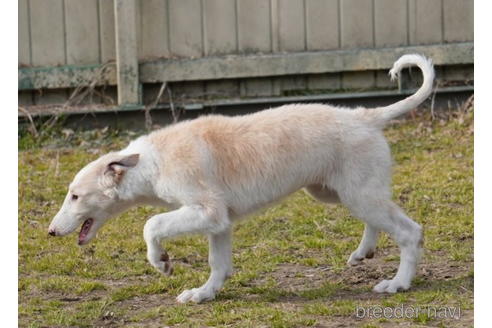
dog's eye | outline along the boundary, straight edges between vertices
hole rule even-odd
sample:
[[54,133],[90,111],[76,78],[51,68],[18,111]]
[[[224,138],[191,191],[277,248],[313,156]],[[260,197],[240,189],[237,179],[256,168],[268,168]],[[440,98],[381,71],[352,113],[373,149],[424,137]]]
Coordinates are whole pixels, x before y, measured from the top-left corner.
[[80,197],[77,195],[73,194],[71,198],[74,202],[76,200]]

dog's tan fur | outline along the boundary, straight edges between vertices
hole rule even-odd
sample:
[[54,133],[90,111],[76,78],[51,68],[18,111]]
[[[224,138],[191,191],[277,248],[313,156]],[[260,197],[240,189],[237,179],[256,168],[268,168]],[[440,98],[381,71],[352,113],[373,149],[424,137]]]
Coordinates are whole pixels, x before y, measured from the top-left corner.
[[164,205],[175,210],[152,217],[145,225],[144,235],[147,245],[147,256],[151,264],[165,274],[171,271],[169,257],[159,244],[162,239],[190,233],[206,233],[210,240],[210,263],[212,270],[210,278],[202,287],[185,291],[177,297],[179,302],[211,300],[232,272],[231,245],[231,226],[234,221],[303,187],[318,200],[325,202],[341,202],[366,224],[363,238],[358,248],[351,254],[348,264],[358,264],[364,258],[373,257],[379,231],[389,232],[401,247],[401,261],[399,270],[393,280],[384,280],[375,287],[376,292],[392,292],[409,288],[419,258],[421,238],[421,227],[405,215],[401,209],[391,201],[391,161],[389,149],[381,129],[391,119],[408,111],[420,103],[431,93],[434,74],[431,63],[419,55],[407,55],[397,60],[391,73],[394,78],[402,68],[414,64],[418,65],[424,73],[424,83],[417,93],[392,105],[373,109],[359,108],[352,110],[317,104],[305,105],[288,105],[240,117],[208,116],[180,123],[139,138],[122,151],[106,155],[85,167],[74,179],[62,208],[50,226],[50,235],[65,235],[85,221],[79,237],[79,243],[84,244],[93,238],[104,221],[131,206],[142,203]]

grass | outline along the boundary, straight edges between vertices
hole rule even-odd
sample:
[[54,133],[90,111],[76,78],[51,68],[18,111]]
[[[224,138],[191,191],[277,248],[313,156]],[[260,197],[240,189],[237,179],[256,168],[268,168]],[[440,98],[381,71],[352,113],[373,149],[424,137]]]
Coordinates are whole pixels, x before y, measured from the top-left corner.
[[[235,225],[234,254],[235,273],[215,301],[202,304],[177,304],[173,299],[184,289],[201,285],[208,277],[206,238],[199,235],[164,242],[175,265],[174,276],[163,277],[146,262],[142,230],[146,219],[160,210],[149,206],[134,209],[108,223],[91,244],[85,247],[77,247],[75,235],[62,238],[48,238],[46,232],[48,224],[63,200],[68,183],[82,166],[109,150],[122,148],[135,135],[103,130],[79,132],[61,131],[39,141],[25,134],[19,137],[19,323],[22,327],[70,326],[86,327],[105,326],[260,327],[297,327],[341,325],[367,327],[387,327],[402,323],[408,326],[471,326],[473,318],[473,111],[452,113],[433,121],[426,115],[391,125],[385,132],[392,148],[395,164],[393,184],[394,198],[409,215],[425,227],[425,253],[412,289],[395,295],[376,295],[370,290],[379,280],[394,275],[399,261],[398,251],[393,241],[385,235],[380,238],[376,257],[357,267],[347,267],[345,261],[360,241],[363,225],[341,206],[323,206],[299,191],[277,205]],[[424,314],[406,319],[356,318],[356,307],[384,306],[395,307],[402,305],[418,307],[460,306],[461,320],[438,318]]]

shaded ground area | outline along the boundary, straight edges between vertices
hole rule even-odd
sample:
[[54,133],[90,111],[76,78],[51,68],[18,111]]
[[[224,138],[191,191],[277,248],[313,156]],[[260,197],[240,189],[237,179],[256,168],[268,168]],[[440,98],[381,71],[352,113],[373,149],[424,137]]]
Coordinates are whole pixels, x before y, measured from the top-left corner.
[[[68,184],[79,169],[89,161],[110,150],[121,148],[136,135],[106,130],[79,132],[63,129],[40,141],[25,135],[20,138],[19,167],[19,321],[21,327],[108,326],[158,327],[169,326],[192,327],[214,326],[227,327],[390,327],[398,325],[405,327],[468,327],[473,325],[473,110],[457,110],[451,113],[440,113],[433,121],[428,114],[392,124],[385,132],[391,146],[395,163],[393,188],[395,199],[409,215],[424,226],[425,234],[423,262],[411,290],[393,295],[379,295],[371,292],[371,288],[382,279],[390,278],[396,271],[399,260],[397,246],[385,235],[381,236],[375,257],[356,267],[347,267],[345,262],[360,240],[364,226],[341,206],[323,206],[300,191],[277,205],[239,223],[234,232],[234,275],[213,303],[179,305],[173,300],[183,289],[198,286],[206,280],[208,273],[206,239],[198,235],[165,242],[176,269],[172,277],[165,277],[154,271],[146,261],[142,231],[145,219],[158,212],[156,208],[144,207],[132,210],[108,223],[91,244],[85,247],[76,246],[76,234],[63,238],[48,238],[46,232],[48,224],[62,202]],[[361,309],[396,308],[401,306],[424,309],[410,318],[382,318],[372,315],[361,318]],[[459,319],[439,317],[430,309],[459,308]]]

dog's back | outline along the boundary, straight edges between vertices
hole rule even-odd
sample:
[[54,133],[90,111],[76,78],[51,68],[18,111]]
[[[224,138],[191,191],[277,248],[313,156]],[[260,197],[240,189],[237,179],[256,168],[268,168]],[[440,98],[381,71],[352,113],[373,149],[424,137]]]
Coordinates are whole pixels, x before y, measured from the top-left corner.
[[[189,121],[155,132],[148,137],[162,155],[167,177],[171,176],[170,169],[179,175],[193,176],[197,183],[202,180],[207,186],[215,186],[234,214],[240,215],[266,205],[307,185],[320,184],[331,187],[330,182],[336,183],[340,169],[357,156],[364,158],[364,152],[371,151],[371,159],[377,151],[386,153],[385,142],[378,129],[361,120],[356,111],[319,104],[308,105],[288,105],[240,117],[229,117],[212,115]],[[345,151],[354,148],[357,153]]]

